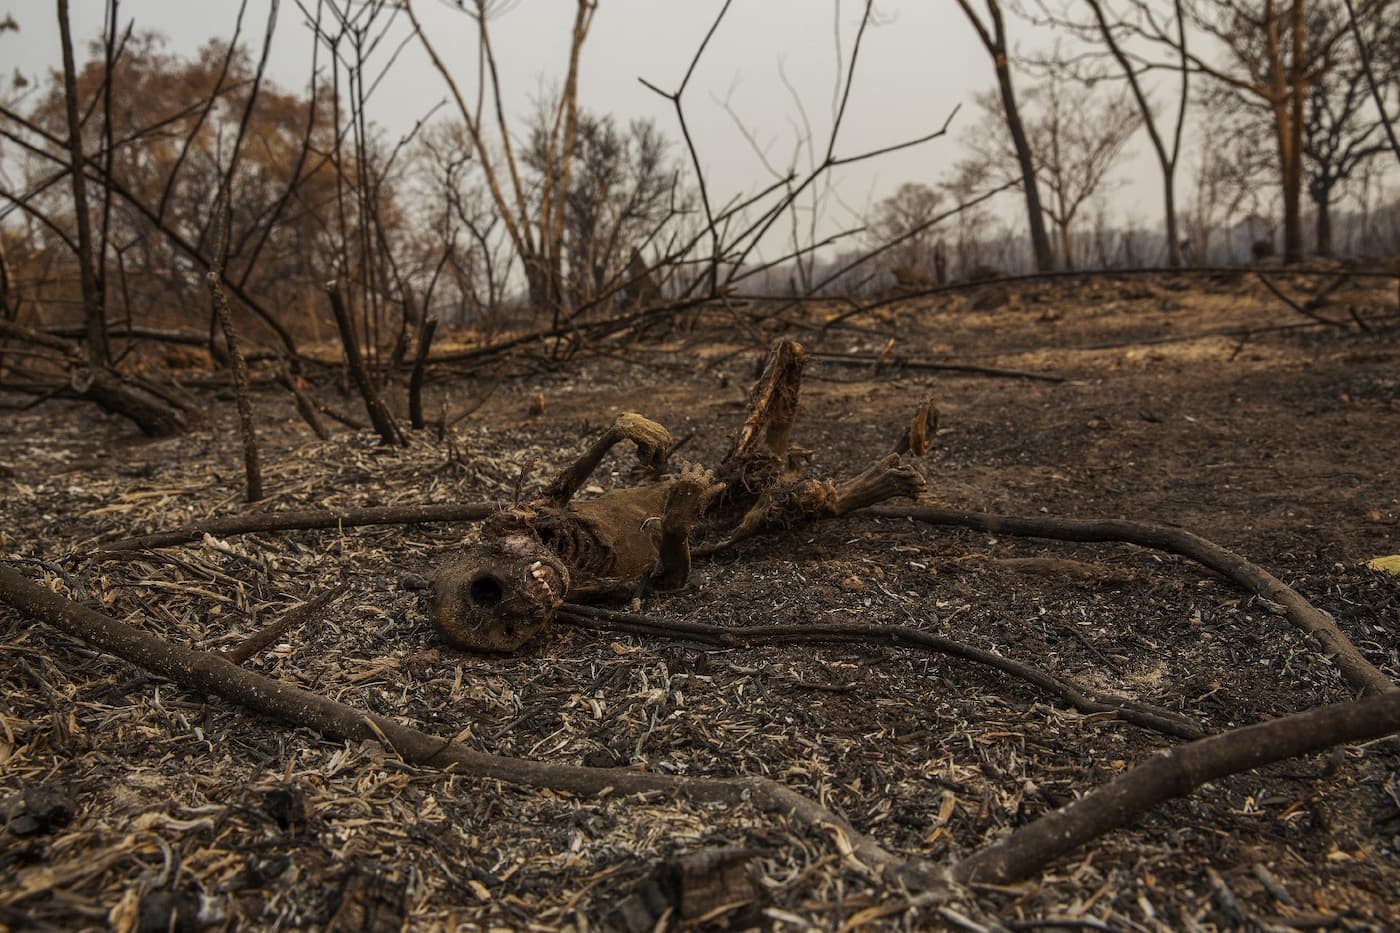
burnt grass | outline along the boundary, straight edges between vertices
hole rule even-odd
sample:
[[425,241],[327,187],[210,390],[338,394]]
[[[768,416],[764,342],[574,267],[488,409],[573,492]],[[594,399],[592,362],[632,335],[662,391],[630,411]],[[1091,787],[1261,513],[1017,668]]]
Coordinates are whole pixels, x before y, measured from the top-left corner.
[[[757,901],[711,922],[778,928],[987,926],[1114,929],[1391,928],[1400,912],[1400,742],[1393,738],[1266,767],[1203,787],[1014,886],[973,888],[952,916],[843,856],[831,836],[761,812],[657,797],[585,799],[407,766],[377,742],[338,743],[182,690],[3,609],[0,616],[0,929],[551,928],[599,929],[660,863],[710,847],[749,847]],[[224,374],[193,365],[176,374],[208,411],[208,422],[176,440],[142,441],[125,422],[71,402],[6,413],[0,439],[0,554],[33,580],[185,646],[225,649],[323,588],[345,583],[349,595],[247,664],[260,672],[497,754],[695,775],[765,775],[827,804],[892,851],[942,862],[958,858],[1116,775],[1174,741],[1103,715],[1083,716],[1024,683],[945,657],[861,644],[728,649],[556,627],[515,657],[468,656],[439,646],[424,619],[422,579],[475,534],[467,524],[231,536],[109,560],[94,556],[100,543],[244,510],[234,404]],[[932,393],[942,414],[926,499],[953,508],[1153,521],[1183,525],[1262,564],[1331,614],[1370,660],[1400,678],[1400,578],[1365,568],[1368,559],[1400,551],[1400,341],[1391,286],[1337,291],[1328,314],[1355,308],[1372,329],[1310,328],[1189,339],[1215,330],[1303,322],[1250,279],[1156,279],[1028,286],[986,298],[986,291],[897,303],[820,335],[812,328],[843,308],[805,310],[788,334],[824,351],[879,353],[895,335],[895,354],[1061,374],[1064,384],[811,361],[795,441],[814,451],[814,472],[846,477],[889,448],[921,397]],[[647,602],[651,615],[732,625],[844,621],[917,626],[1200,719],[1212,732],[1349,697],[1334,665],[1267,605],[1184,559],[1127,547],[1018,539],[858,516],[747,544],[737,553],[699,564],[690,589]],[[679,456],[713,464],[723,453],[762,351],[725,315],[676,332],[626,335],[557,363],[540,354],[431,370],[426,411],[451,416],[496,387],[477,412],[442,435],[430,428],[395,450],[346,427],[319,443],[266,373],[255,395],[268,509],[501,500],[538,488],[619,410],[637,410],[692,438]],[[311,372],[311,389],[334,409],[364,417],[334,366]],[[610,457],[593,482],[627,483],[629,457]],[[357,899],[380,925],[346,912]]]

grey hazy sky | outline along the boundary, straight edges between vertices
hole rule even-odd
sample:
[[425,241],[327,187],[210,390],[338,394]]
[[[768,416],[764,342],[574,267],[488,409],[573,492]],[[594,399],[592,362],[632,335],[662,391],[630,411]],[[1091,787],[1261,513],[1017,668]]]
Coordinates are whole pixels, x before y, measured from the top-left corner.
[[[823,146],[832,120],[837,63],[834,29],[839,23],[842,65],[847,64],[862,5],[853,0],[735,0],[687,91],[687,114],[716,202],[760,188],[770,177],[721,104],[725,98],[781,168],[791,163],[801,117],[779,69],[800,96],[819,144]],[[979,120],[972,96],[993,83],[990,61],[953,0],[882,0],[878,26],[868,31],[836,153],[845,155],[898,142],[936,129],[958,103],[964,105],[946,138],[840,170],[824,227],[829,230],[852,221],[843,203],[858,211],[907,180],[934,183],[963,153],[959,138]],[[680,140],[671,105],[637,83],[640,75],[667,89],[675,86],[721,4],[719,0],[601,0],[581,64],[581,103],[621,119],[652,116],[671,139]],[[573,4],[567,0],[521,0],[492,24],[509,113],[524,118],[541,91],[556,81],[563,68]],[[238,5],[230,0],[122,0],[121,19],[167,35],[174,50],[190,50],[210,38],[231,36]],[[373,118],[391,134],[403,133],[447,91],[422,50],[410,44],[371,106]],[[59,63],[60,50],[53,4],[39,0],[0,0],[0,13],[11,12],[22,31],[0,34],[0,62],[32,76]],[[453,66],[468,94],[474,86],[474,23],[443,0],[416,0],[415,6],[440,52]],[[285,87],[305,87],[312,43],[301,8],[287,0],[282,5],[269,73]],[[1116,217],[1149,222],[1158,215],[1156,170],[1139,138],[1119,175],[1138,177],[1115,192]],[[80,42],[101,34],[105,4],[99,0],[73,0],[74,31]],[[256,51],[267,15],[267,0],[250,0],[243,37]],[[1029,25],[1010,22],[1016,42],[1036,44]],[[1006,210],[1018,208],[1015,192],[1001,195]]]

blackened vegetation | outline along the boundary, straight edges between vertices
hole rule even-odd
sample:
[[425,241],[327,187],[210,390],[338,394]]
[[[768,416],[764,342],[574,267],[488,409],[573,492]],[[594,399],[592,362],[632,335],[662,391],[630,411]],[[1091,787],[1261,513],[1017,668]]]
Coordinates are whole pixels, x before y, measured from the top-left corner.
[[[241,669],[198,659],[201,671],[256,674],[340,701],[342,719],[300,720],[310,696],[267,711],[350,741],[324,743],[236,710],[240,694],[170,687],[12,612],[5,615],[6,810],[21,815],[26,788],[52,787],[78,801],[74,821],[4,850],[23,887],[5,902],[6,917],[72,919],[75,907],[264,924],[329,922],[367,870],[390,892],[410,878],[409,922],[568,923],[579,911],[600,922],[623,900],[659,915],[677,908],[673,868],[740,844],[760,854],[714,867],[711,880],[755,910],[929,924],[1054,919],[1104,889],[1089,915],[1112,926],[1145,925],[1142,896],[1165,924],[1385,919],[1393,880],[1395,751],[1387,741],[1227,777],[1064,856],[1032,885],[955,894],[929,880],[942,867],[985,881],[1012,863],[989,846],[1122,774],[1143,786],[1133,765],[1181,743],[1117,708],[1094,713],[1011,669],[897,640],[906,628],[1197,721],[1214,734],[1349,698],[1337,665],[1288,625],[1287,607],[1158,552],[1015,538],[1014,511],[1052,532],[1055,513],[1145,516],[1176,521],[1259,561],[1320,611],[1384,674],[1395,671],[1395,579],[1359,567],[1392,539],[1394,512],[1373,490],[1392,468],[1369,438],[1394,408],[1393,350],[1387,333],[1301,337],[1296,331],[1220,336],[1219,307],[1252,309],[1229,326],[1256,329],[1277,307],[1263,287],[1245,278],[1211,292],[1054,289],[981,319],[963,305],[939,327],[952,352],[994,339],[1012,350],[993,361],[1063,370],[1070,384],[989,382],[971,374],[937,377],[945,413],[930,474],[935,499],[1001,516],[999,525],[962,531],[862,515],[781,530],[693,562],[685,591],[645,593],[634,625],[605,615],[598,634],[560,625],[513,656],[458,654],[424,624],[423,576],[463,546],[462,518],[490,514],[471,499],[511,502],[526,462],[553,466],[528,502],[569,489],[573,505],[607,498],[591,487],[650,488],[640,479],[569,469],[582,415],[641,407],[693,439],[684,455],[722,464],[743,408],[668,348],[634,346],[635,362],[584,354],[564,376],[515,379],[450,443],[419,435],[408,449],[375,445],[373,435],[314,442],[286,397],[259,397],[282,508],[208,520],[207,504],[239,492],[236,433],[220,448],[197,436],[135,449],[94,443],[92,422],[57,423],[43,446],[7,439],[2,456],[21,575],[166,641],[249,658]],[[854,477],[890,444],[911,397],[910,373],[893,368],[861,381],[811,363],[789,440],[812,447],[813,471]],[[1046,302],[1077,308],[1094,344],[1156,337],[1163,322],[1176,342],[1144,344],[1155,359],[1119,350],[1024,350]],[[773,784],[731,786],[749,801],[716,808],[714,779],[765,773]],[[160,878],[161,843],[203,873]],[[919,411],[900,447],[926,446],[933,419]],[[753,355],[716,368],[734,383],[752,373]],[[774,786],[828,802],[826,814],[775,794]],[[513,770],[480,772],[482,752],[514,759]],[[546,412],[524,427],[517,415],[543,391]],[[921,314],[897,305],[888,325],[913,328]],[[131,534],[183,525],[175,536],[135,542]],[[1364,727],[1386,729],[1384,696]],[[557,789],[548,795],[500,783],[516,779]],[[1293,751],[1309,734],[1283,720]],[[349,584],[349,596],[329,602],[332,581]],[[474,397],[495,374],[453,392]],[[1164,294],[1194,310],[1162,310]],[[886,634],[853,642],[860,625]]]

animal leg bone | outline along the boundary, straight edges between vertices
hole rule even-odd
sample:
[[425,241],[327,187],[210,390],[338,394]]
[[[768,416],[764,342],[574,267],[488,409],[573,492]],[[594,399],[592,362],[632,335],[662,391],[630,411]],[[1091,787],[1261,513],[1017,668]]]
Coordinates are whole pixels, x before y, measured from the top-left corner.
[[791,433],[796,415],[802,375],[806,357],[802,345],[790,340],[782,340],[775,344],[768,357],[764,370],[750,394],[750,415],[736,435],[729,459],[746,459],[765,451],[781,463],[786,461]]
[[557,506],[565,506],[592,474],[612,447],[624,440],[631,440],[637,447],[638,459],[657,475],[664,470],[667,455],[674,442],[672,436],[665,427],[634,412],[625,412],[618,415],[612,426],[546,488],[544,497]]
[[677,590],[684,586],[688,578],[691,562],[690,538],[692,530],[708,503],[724,488],[716,482],[712,472],[698,465],[687,465],[672,483],[667,492],[659,522],[660,528],[656,566],[645,581],[649,588],[661,591]]
[[812,479],[805,479],[784,483],[768,492],[749,510],[733,533],[702,553],[714,553],[760,533],[798,527],[822,518],[843,516],[853,511],[897,497],[916,498],[925,486],[925,479],[919,471],[896,454],[890,454],[857,476],[840,484]]

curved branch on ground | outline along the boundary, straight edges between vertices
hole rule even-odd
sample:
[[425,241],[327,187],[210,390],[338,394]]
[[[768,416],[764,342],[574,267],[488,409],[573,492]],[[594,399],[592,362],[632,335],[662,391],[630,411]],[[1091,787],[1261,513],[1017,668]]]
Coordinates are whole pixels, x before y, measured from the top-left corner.
[[960,527],[997,534],[1081,542],[1122,542],[1177,554],[1210,568],[1248,591],[1278,606],[1292,625],[1318,639],[1336,663],[1345,681],[1358,693],[1381,693],[1400,690],[1395,683],[1364,657],[1328,614],[1311,605],[1303,596],[1264,569],[1220,545],[1184,529],[1123,520],[1082,520],[1046,516],[1030,517],[971,512],[925,506],[884,506],[865,510],[870,514],[893,518],[906,518],[932,525]]
[[1198,738],[1205,734],[1200,725],[1186,717],[1155,706],[1093,690],[1040,669],[979,648],[909,627],[862,624],[823,624],[728,626],[662,620],[639,614],[565,603],[558,618],[567,624],[600,631],[624,631],[635,634],[685,639],[730,647],[769,644],[828,643],[858,643],[883,644],[943,654],[993,668],[1030,683],[1054,695],[1082,713],[1117,713],[1123,720],[1156,732],[1184,738]]
[[952,868],[957,881],[1005,884],[1028,877],[1057,858],[1106,833],[1122,827],[1162,803],[1183,796],[1212,781],[1283,760],[1345,744],[1380,738],[1400,731],[1400,691],[1392,691],[1357,701],[1335,704],[1235,729],[1172,749],[1144,761],[1114,781],[1018,829],[999,842],[975,852]]

